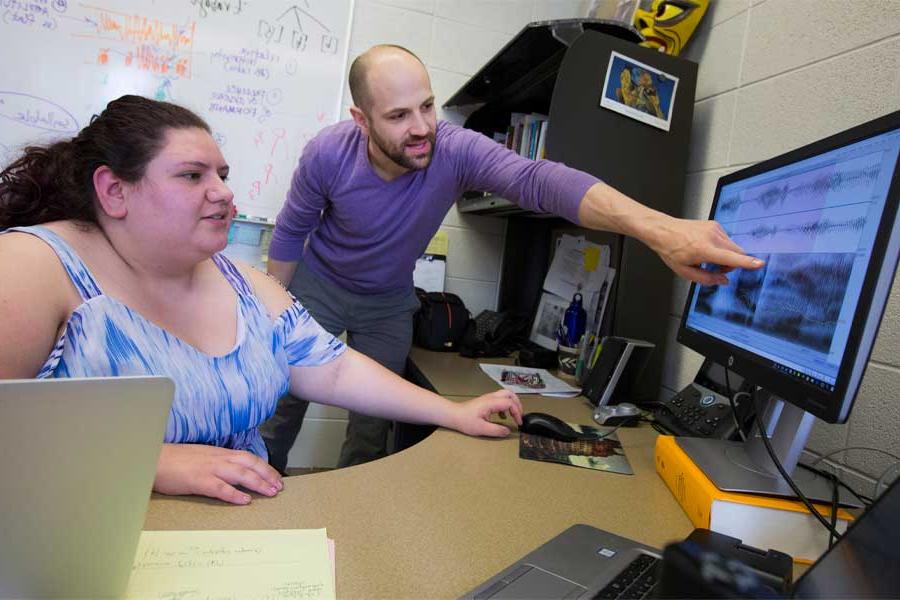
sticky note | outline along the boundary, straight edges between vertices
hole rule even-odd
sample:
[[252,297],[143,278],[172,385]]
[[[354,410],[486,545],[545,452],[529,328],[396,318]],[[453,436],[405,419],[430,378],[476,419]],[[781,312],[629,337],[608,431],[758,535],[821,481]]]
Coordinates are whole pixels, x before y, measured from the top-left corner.
[[588,272],[592,272],[596,270],[598,266],[601,252],[601,248],[597,246],[588,246],[584,252],[584,269]]
[[443,256],[447,256],[449,247],[449,238],[447,232],[443,230],[438,230],[438,232],[434,235],[425,251],[425,254],[430,254]]

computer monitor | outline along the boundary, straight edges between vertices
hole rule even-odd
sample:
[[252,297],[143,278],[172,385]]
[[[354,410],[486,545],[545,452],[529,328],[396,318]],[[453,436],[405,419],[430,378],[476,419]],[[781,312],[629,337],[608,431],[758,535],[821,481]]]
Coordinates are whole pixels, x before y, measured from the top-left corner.
[[[898,155],[900,151],[900,111],[720,178],[710,214],[745,251],[766,261],[760,270],[738,270],[730,273],[728,286],[691,285],[678,333],[678,341],[736,372],[771,395],[761,419],[785,468],[803,480],[801,489],[815,499],[831,501],[829,482],[794,470],[816,416],[830,423],[846,422],[866,368],[897,267],[900,243]],[[757,436],[740,445],[682,437],[678,442],[721,489],[793,496]]]

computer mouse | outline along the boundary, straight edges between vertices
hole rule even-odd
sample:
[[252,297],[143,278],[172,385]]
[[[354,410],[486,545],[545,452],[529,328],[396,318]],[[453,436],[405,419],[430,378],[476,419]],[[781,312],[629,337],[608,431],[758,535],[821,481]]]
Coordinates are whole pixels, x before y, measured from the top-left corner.
[[558,418],[548,414],[537,412],[523,414],[522,423],[518,428],[522,432],[542,436],[565,442],[570,442],[582,439],[583,435],[578,432],[565,422]]
[[641,415],[641,411],[636,405],[627,402],[623,402],[615,405],[606,405],[595,409],[593,417],[597,424],[615,426],[639,419]]

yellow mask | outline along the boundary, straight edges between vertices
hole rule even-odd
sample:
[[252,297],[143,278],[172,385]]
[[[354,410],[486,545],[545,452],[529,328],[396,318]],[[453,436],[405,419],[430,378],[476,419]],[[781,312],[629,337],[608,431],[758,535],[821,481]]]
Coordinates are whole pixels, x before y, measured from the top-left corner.
[[679,54],[694,32],[708,7],[710,0],[640,0],[634,14],[634,25],[646,39],[641,46],[653,48],[674,56]]

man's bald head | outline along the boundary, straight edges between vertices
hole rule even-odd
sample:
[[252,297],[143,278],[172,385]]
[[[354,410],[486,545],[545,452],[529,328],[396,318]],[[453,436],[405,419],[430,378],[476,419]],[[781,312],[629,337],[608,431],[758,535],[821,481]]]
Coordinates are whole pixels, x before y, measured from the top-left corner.
[[424,63],[413,53],[407,49],[397,45],[384,44],[374,46],[356,58],[351,65],[349,73],[349,87],[354,105],[366,112],[371,108],[371,94],[368,79],[370,72],[377,69],[378,65],[394,61],[398,59],[405,60],[414,59],[424,70]]

